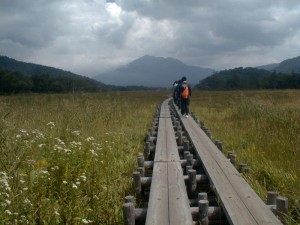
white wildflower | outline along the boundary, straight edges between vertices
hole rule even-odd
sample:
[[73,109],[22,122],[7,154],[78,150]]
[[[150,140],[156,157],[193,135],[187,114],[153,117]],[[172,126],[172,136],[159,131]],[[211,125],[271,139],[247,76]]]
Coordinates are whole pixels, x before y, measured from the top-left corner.
[[77,185],[73,183],[72,186],[73,187],[71,188],[78,189]]
[[16,134],[16,138],[19,139],[22,137],[19,133],[17,136]]
[[72,134],[74,134],[78,136],[82,133],[79,131],[73,131]]
[[84,174],[80,176],[84,182],[87,180],[87,176],[86,178],[85,174]]
[[41,174],[45,174],[49,175],[49,172],[46,170],[41,170],[40,172]]
[[64,148],[64,152],[67,153],[71,152],[71,150],[66,148],[65,150]]
[[54,212],[55,215],[59,216],[60,214],[56,209]]
[[65,184],[69,183],[66,181],[61,182],[64,184]]
[[32,205],[31,201],[27,198],[24,200],[24,204],[31,205]]
[[94,222],[90,220],[84,218],[83,220],[82,218],[82,222],[85,224],[88,224]]
[[91,142],[95,140],[94,137],[89,137],[85,139],[89,142]]
[[59,166],[50,167],[52,168],[50,169],[54,171],[55,170],[59,170]]
[[46,125],[50,127],[50,129],[54,128],[55,127],[55,123],[54,122],[50,122]]
[[95,152],[96,151],[92,149],[89,151],[93,154],[91,155],[97,156],[99,155]]
[[79,180],[78,182],[77,180],[76,185],[78,185],[79,187],[80,183]]
[[1,176],[0,177],[0,188],[2,185],[2,189],[3,187],[5,191],[10,192],[11,190],[11,189],[8,182],[9,177],[7,176],[6,172],[0,172],[0,175],[3,175]]
[[55,138],[55,139],[58,143],[59,144],[61,145],[65,145],[65,142],[59,138]]
[[39,144],[38,147],[41,148],[47,145],[45,144]]
[[54,150],[58,151],[62,151],[64,149],[62,147],[58,145],[54,145]]
[[10,205],[11,203],[11,201],[7,199],[5,201],[7,205]]
[[13,215],[12,214],[9,210],[5,210],[5,214],[9,215]]

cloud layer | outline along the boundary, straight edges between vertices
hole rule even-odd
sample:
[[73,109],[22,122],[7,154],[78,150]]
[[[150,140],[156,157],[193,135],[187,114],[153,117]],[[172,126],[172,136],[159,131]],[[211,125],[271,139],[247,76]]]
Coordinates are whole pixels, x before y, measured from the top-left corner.
[[107,1],[101,0],[37,0],[0,0],[0,54],[8,56],[19,60],[57,67],[87,76],[93,76],[116,66],[123,65],[146,54],[157,56],[178,58],[187,64],[218,69],[232,68],[238,66],[255,66],[278,62],[299,55],[300,43],[300,32],[299,28],[300,14],[300,0],[216,0],[212,1],[176,0],[111,0]]

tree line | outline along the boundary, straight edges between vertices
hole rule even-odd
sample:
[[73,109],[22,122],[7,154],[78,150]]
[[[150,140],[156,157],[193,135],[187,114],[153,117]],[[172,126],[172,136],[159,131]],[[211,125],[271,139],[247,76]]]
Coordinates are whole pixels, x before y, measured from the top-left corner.
[[240,67],[235,69],[225,70],[221,71],[210,76],[200,81],[198,85],[196,85],[196,89],[217,90],[229,90],[252,89],[300,89],[300,74],[296,72],[288,73],[277,72],[275,71],[271,72],[266,70],[253,68],[244,68]]
[[84,92],[111,91],[130,91],[149,90],[153,90],[157,88],[155,88],[140,86],[130,86],[122,87],[111,85],[107,85],[87,77],[76,75],[69,76],[67,75],[54,75],[45,74],[25,75],[18,71],[4,70],[0,68],[0,94],[7,94],[30,93],[61,93]]
[[21,93],[31,92],[42,93],[58,93],[71,92],[92,91],[96,91],[108,89],[108,87],[102,83],[91,79],[86,77],[74,76],[51,76],[48,74],[37,74],[29,76],[24,75],[20,72],[0,69],[0,93],[4,94]]

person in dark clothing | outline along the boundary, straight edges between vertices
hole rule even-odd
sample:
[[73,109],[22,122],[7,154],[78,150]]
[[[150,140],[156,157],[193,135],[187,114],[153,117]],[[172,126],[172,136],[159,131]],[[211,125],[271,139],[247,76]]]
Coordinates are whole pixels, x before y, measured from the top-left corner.
[[182,82],[179,88],[179,90],[181,98],[181,112],[182,116],[188,117],[189,115],[189,106],[191,94],[191,88],[187,81],[186,77],[184,75],[181,80]]
[[177,80],[173,83],[172,90],[173,101],[176,105],[177,103],[177,95],[176,88],[178,85],[178,81]]
[[176,101],[178,108],[179,109],[181,109],[181,93],[180,88],[182,83],[181,79],[179,80],[178,81],[178,85],[177,85],[175,90],[176,92],[177,103]]

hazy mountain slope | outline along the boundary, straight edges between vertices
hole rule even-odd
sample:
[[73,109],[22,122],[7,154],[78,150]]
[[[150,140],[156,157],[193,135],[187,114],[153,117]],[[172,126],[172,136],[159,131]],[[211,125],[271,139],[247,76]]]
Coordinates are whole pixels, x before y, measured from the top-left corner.
[[273,71],[278,67],[279,63],[274,63],[272,64],[264,65],[256,67],[258,69],[262,69],[270,71]]
[[293,58],[282,61],[275,70],[278,72],[289,72],[287,73],[296,72],[300,72],[300,56]]
[[215,70],[193,66],[189,66],[176,59],[172,58],[155,57],[146,55],[133,61],[125,66],[121,67],[109,72],[96,76],[95,79],[108,84],[119,85],[139,85],[155,87],[170,87],[175,80],[181,79],[182,76],[186,76],[190,84],[196,84],[202,79],[212,74]]

